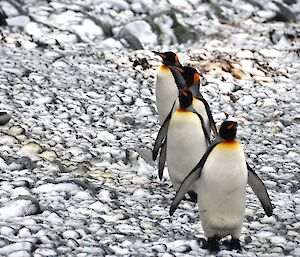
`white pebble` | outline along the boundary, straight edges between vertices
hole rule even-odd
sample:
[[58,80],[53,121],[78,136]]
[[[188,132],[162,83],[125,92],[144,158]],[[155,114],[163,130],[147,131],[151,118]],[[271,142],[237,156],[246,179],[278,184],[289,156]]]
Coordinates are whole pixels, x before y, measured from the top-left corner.
[[72,238],[72,239],[76,239],[80,238],[80,234],[76,231],[72,230],[66,230],[68,231],[64,231],[62,234],[63,238],[67,239]]
[[285,238],[281,236],[274,236],[270,237],[270,242],[275,245],[285,245],[287,243]]
[[93,198],[90,193],[83,191],[81,191],[77,193],[74,197],[75,199],[80,200],[89,200],[93,199]]
[[253,97],[250,95],[246,95],[244,96],[238,100],[239,103],[244,106],[248,106],[247,105],[256,103],[257,100]]
[[244,59],[248,59],[246,58],[251,59],[254,57],[252,52],[249,50],[239,50],[241,51],[237,52],[236,56],[239,58]]
[[1,226],[0,230],[0,234],[3,235],[7,236],[11,236],[15,234],[15,230],[12,228],[8,226]]

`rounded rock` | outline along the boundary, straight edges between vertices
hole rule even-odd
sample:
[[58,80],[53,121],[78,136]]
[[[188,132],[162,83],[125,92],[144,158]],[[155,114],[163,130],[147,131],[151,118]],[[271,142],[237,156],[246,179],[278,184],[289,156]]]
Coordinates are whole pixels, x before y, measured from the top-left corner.
[[0,125],[2,126],[9,122],[10,118],[11,120],[11,115],[6,112],[1,111],[0,114]]

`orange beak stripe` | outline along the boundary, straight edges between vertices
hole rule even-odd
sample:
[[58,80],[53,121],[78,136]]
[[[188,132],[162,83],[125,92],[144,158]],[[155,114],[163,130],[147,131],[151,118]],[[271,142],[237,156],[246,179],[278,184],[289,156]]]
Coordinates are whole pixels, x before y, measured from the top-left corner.
[[182,91],[181,94],[186,97],[189,95],[185,92],[183,91]]
[[176,69],[181,73],[185,72],[184,71],[184,70],[176,66],[173,67]]
[[227,129],[231,129],[236,125],[233,124],[231,124],[227,126]]

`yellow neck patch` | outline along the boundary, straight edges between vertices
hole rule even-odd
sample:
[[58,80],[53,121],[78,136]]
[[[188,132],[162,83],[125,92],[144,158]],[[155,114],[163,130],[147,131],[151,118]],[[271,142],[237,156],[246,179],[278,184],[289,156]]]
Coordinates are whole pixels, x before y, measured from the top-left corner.
[[164,65],[161,65],[159,69],[162,71],[166,71],[169,70],[168,66]]
[[182,113],[187,112],[189,112],[185,109],[178,109],[177,112],[184,112]]
[[218,144],[218,147],[224,149],[235,149],[239,147],[240,147],[240,143],[234,140],[230,141],[226,141]]

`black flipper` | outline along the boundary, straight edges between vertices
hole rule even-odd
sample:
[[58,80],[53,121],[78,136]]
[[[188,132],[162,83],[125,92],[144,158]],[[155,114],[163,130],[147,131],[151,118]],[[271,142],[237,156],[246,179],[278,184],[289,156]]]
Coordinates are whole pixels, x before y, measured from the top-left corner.
[[206,128],[203,117],[198,113],[197,112],[193,112],[196,113],[199,118],[201,122],[203,132],[205,136],[207,143],[207,145],[210,145],[211,144],[211,140],[209,134],[209,133]]
[[247,162],[248,176],[248,183],[251,188],[259,199],[267,216],[269,217],[272,216],[273,212],[273,207],[270,199],[266,189],[263,183],[256,173],[254,171],[249,165]]
[[179,69],[181,68],[172,65],[168,65],[168,67],[171,71],[175,80],[175,82],[179,91],[180,91],[184,89],[186,85],[186,82],[182,75],[178,69]]
[[170,112],[169,113],[161,127],[158,133],[157,137],[155,141],[153,150],[152,151],[152,160],[155,161],[157,157],[159,149],[162,147],[162,144],[167,135],[169,124],[172,115],[173,109],[177,99],[174,102]]
[[218,134],[214,119],[213,118],[209,105],[206,100],[202,97],[203,98],[199,97],[201,98],[196,98],[201,101],[202,101],[205,107],[207,115],[208,115],[209,123],[211,128],[213,132],[215,137],[217,137]]
[[161,148],[159,159],[158,170],[158,175],[160,180],[162,180],[164,168],[165,166],[166,159],[167,143],[167,138],[166,138],[163,143],[162,147]]
[[189,174],[182,183],[180,187],[177,192],[175,197],[170,208],[170,216],[172,216],[178,206],[180,202],[184,197],[185,195],[189,190],[191,184],[200,178],[202,170],[207,158],[212,150],[220,143],[224,140],[219,137],[215,139],[215,140],[208,148],[204,155],[202,157],[198,164],[195,167]]

